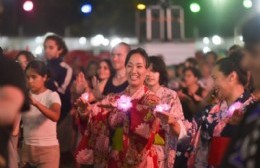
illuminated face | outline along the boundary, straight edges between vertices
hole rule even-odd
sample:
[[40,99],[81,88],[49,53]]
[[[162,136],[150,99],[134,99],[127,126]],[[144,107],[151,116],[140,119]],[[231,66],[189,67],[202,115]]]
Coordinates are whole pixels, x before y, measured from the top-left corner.
[[133,54],[129,60],[126,66],[127,78],[129,85],[134,87],[138,87],[143,85],[147,74],[146,63],[144,59],[141,55],[137,53],[138,54]]
[[62,51],[62,49],[59,49],[58,46],[54,40],[48,39],[50,40],[46,40],[44,44],[44,50],[46,58],[49,60],[56,58],[57,58],[61,55]]
[[123,69],[125,66],[125,60],[128,53],[128,51],[126,47],[122,45],[120,45],[116,47],[112,50],[111,57],[111,62],[114,69],[117,70]]
[[44,76],[44,77],[40,75],[33,69],[29,68],[28,70],[27,68],[26,75],[27,81],[27,85],[31,91],[33,93],[37,93],[42,90],[42,89],[46,87],[44,85],[47,78],[47,76]]
[[148,70],[147,76],[145,81],[148,87],[152,87],[157,85],[161,85],[159,83],[160,76],[159,72],[154,72],[152,68],[152,65],[151,65]]
[[18,63],[19,63],[23,70],[25,70],[25,69],[29,62],[27,59],[28,58],[24,55],[19,55],[19,57],[17,59]]
[[111,74],[108,64],[104,61],[100,62],[98,70],[98,76],[100,80],[104,80],[109,78]]

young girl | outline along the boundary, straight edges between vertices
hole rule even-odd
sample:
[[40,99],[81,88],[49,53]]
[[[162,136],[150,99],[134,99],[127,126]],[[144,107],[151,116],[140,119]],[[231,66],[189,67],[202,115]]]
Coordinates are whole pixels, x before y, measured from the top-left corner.
[[61,104],[59,96],[56,92],[53,92],[45,87],[45,83],[47,79],[47,69],[44,63],[40,61],[33,61],[29,63],[25,70],[27,79],[27,84],[30,90],[31,96],[31,109],[26,113],[22,115],[22,119],[24,127],[24,131],[23,133],[24,139],[24,143],[22,149],[21,163],[21,167],[25,167],[27,165],[34,166],[38,168],[59,168],[59,157],[60,159],[59,143],[56,134],[56,122],[58,121],[60,114],[60,110]]

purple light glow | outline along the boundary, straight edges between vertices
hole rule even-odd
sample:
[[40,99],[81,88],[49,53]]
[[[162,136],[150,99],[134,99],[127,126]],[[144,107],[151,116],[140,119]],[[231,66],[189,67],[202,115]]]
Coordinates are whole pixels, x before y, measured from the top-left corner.
[[227,112],[227,116],[230,117],[232,116],[235,111],[241,109],[242,105],[243,104],[239,102],[235,102],[237,103],[232,104],[229,108]]
[[118,99],[117,100],[116,104],[117,102],[117,107],[118,109],[123,111],[125,112],[129,110],[132,106],[131,99],[132,98],[124,95],[123,95]]
[[170,110],[170,106],[168,104],[164,103],[165,104],[160,104],[155,107],[154,111],[155,113],[158,112],[166,112]]
[[87,102],[89,97],[89,95],[86,91],[86,93],[83,93],[81,96],[82,99]]

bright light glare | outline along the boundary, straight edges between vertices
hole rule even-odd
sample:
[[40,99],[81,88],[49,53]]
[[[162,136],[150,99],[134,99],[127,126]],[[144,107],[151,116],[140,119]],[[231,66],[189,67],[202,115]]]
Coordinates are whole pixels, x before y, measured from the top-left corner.
[[104,37],[102,44],[102,45],[107,46],[109,45],[109,40],[105,38]]
[[112,48],[113,47],[116,46],[116,45],[121,42],[123,41],[119,38],[116,38],[112,39],[110,44]]
[[139,10],[143,10],[147,7],[146,6],[145,4],[141,4],[141,3],[137,5],[137,9]]
[[89,13],[91,13],[92,9],[92,6],[90,4],[86,4],[81,7],[81,11],[86,14]]
[[204,37],[203,40],[204,45],[205,44],[209,44],[210,43],[210,39],[208,37]]
[[91,38],[90,43],[94,46],[99,46],[103,44],[103,40],[105,39],[103,35],[99,34],[95,36],[96,37]]
[[79,40],[79,44],[84,45],[86,44],[87,40],[85,37],[80,37]]
[[208,47],[204,47],[203,49],[203,53],[207,53],[208,52],[212,50]]
[[31,11],[33,8],[33,2],[31,1],[25,1],[23,5],[23,9],[26,11]]
[[38,43],[42,43],[43,42],[43,38],[39,36],[38,35],[35,39],[35,42]]
[[216,35],[215,34],[212,38],[212,40],[213,44],[218,45],[220,45],[222,42],[222,40],[220,36]]
[[243,3],[244,7],[247,8],[251,8],[252,6],[252,1],[250,0],[244,0]]
[[34,51],[36,55],[38,55],[42,54],[43,50],[43,47],[42,46],[38,46],[35,50],[36,51]]
[[200,10],[201,9],[199,4],[194,2],[190,4],[190,10],[195,13],[199,12]]

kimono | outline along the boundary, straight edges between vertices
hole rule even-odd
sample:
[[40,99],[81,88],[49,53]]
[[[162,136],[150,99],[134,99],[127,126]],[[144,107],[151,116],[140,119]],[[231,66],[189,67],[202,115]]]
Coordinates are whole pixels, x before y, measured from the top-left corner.
[[[230,110],[234,104],[240,103],[241,104],[237,109],[244,113],[245,109],[254,101],[252,97],[249,92],[244,92],[238,99],[229,106],[227,105],[226,101],[222,101],[215,105],[207,107],[202,113],[198,113],[194,119],[192,125],[193,130],[192,132],[193,134],[191,142],[191,145],[187,154],[189,157],[188,163],[188,167],[204,168],[209,166],[216,167],[220,166],[221,161],[226,149],[230,139],[237,130],[239,126],[229,124],[228,121],[232,116],[233,114],[230,115]],[[214,157],[211,157],[211,153],[210,151],[214,148],[218,150],[222,150],[222,154],[220,151],[220,156],[215,155]],[[214,159],[220,160],[219,163],[215,163]],[[213,141],[218,142],[213,145]],[[217,140],[221,138],[224,139]]]
[[175,136],[171,131],[169,127],[169,125],[161,124],[160,127],[158,134],[156,134],[154,145],[155,145],[157,151],[159,164],[158,162],[158,164],[160,168],[172,168],[174,164],[176,152],[177,147],[178,139],[181,139],[186,134],[186,130],[184,124],[183,125],[184,117],[182,109],[182,106],[176,92],[170,89],[161,86],[155,93],[160,99],[162,104],[166,104],[170,106],[170,110],[166,112],[168,112],[172,114],[180,125],[180,129],[181,128],[179,137]]
[[[155,135],[158,131],[159,127],[159,122],[154,116],[154,109],[157,104],[159,104],[159,98],[145,87],[143,86],[132,95],[131,96],[129,88],[118,94],[111,94],[101,101],[95,104],[92,108],[85,131],[84,132],[85,137],[82,143],[80,143],[78,151],[76,154],[76,161],[79,163],[89,165],[94,165],[94,167],[110,167],[117,168],[125,167],[129,168],[134,167],[147,168],[145,167],[157,168],[157,154],[152,144],[153,144]],[[111,146],[111,133],[115,131],[118,127],[121,128],[122,133],[121,148],[120,150],[114,150]],[[126,96],[130,98],[131,102],[131,108],[129,108],[125,111],[119,108],[118,107],[118,101],[122,96]]]
[[234,136],[230,144],[229,149],[227,152],[222,165],[221,167],[226,168],[240,168],[253,167],[257,168],[260,167],[260,137],[259,133],[260,127],[260,105],[259,100],[258,100],[247,108],[245,115],[245,116],[239,126],[239,132],[237,132],[236,136]]

